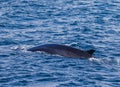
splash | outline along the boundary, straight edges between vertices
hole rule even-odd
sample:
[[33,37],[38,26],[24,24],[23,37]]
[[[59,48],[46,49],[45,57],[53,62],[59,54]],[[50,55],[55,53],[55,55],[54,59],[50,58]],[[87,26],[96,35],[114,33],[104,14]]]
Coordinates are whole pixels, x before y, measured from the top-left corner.
[[107,65],[105,64],[110,65],[116,65],[120,66],[120,59],[118,58],[112,58],[114,59],[108,58],[97,58],[93,57],[88,60],[94,62],[103,64]]
[[90,61],[95,61],[100,62],[100,59],[93,57],[89,58]]

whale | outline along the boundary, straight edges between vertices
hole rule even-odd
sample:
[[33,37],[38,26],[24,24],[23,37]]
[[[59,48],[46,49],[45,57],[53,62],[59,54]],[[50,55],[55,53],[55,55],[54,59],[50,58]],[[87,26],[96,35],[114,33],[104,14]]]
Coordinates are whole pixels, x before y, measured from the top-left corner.
[[79,49],[69,46],[60,44],[45,44],[43,45],[42,45],[34,47],[27,49],[27,51],[35,52],[38,51],[44,52],[49,54],[58,55],[66,57],[75,58],[92,58],[93,57],[93,53],[96,51],[94,49],[86,50],[87,51]]

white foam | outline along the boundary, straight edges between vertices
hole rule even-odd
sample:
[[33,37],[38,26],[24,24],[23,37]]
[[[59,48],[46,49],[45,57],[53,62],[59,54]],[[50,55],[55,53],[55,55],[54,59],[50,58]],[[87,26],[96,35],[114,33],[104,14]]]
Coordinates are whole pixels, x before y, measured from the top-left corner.
[[92,57],[88,60],[92,61],[96,61],[100,62],[100,59],[93,57]]

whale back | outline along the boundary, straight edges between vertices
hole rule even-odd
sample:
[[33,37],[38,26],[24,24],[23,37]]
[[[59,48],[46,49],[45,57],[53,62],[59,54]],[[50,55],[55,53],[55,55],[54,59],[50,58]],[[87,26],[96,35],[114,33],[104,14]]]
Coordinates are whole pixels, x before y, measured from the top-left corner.
[[81,58],[88,58],[92,57],[92,53],[93,54],[95,50],[91,50],[93,49],[86,51],[82,50],[68,46],[64,45],[54,44],[46,44],[44,45],[43,45],[35,47],[28,49],[28,51],[33,51],[31,52],[38,51],[42,51],[52,54],[56,54],[67,57]]

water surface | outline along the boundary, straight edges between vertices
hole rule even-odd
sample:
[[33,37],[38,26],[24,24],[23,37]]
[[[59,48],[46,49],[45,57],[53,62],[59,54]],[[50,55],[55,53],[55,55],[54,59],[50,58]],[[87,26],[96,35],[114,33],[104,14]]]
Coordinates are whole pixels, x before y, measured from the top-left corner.
[[[0,3],[0,87],[119,87],[120,85],[120,0],[111,0],[107,1],[101,0],[95,1],[97,0],[46,0],[48,1],[42,0],[1,0]],[[96,51],[94,54],[95,58],[86,60],[71,58],[67,58],[59,56],[54,55],[50,55],[43,53],[37,52],[33,53],[31,52],[27,52],[26,49],[30,48],[38,45],[47,44],[50,43],[63,44],[77,48],[84,49],[84,50],[95,49]]]

